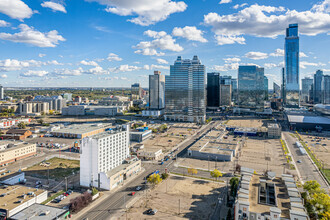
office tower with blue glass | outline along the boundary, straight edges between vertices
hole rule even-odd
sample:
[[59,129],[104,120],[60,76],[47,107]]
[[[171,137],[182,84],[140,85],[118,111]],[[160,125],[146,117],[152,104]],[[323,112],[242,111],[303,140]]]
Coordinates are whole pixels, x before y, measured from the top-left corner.
[[313,79],[308,77],[306,77],[300,81],[302,81],[301,101],[302,102],[308,103],[310,100],[310,91],[313,87],[312,88],[313,83]]
[[207,107],[210,108],[218,108],[220,105],[220,73],[216,72],[211,72],[213,73],[207,73]]
[[236,78],[232,78],[231,80],[232,94],[232,101],[235,105],[237,103],[238,97],[238,82]]
[[200,123],[205,123],[206,114],[205,73],[205,66],[201,64],[201,62],[196,55],[192,60],[188,59],[183,59],[179,55],[177,59],[170,67],[170,75],[165,77],[165,113],[164,120],[182,121],[186,121]]
[[323,76],[323,71],[318,69],[314,75],[314,85],[313,90],[314,88],[313,97],[313,103],[316,104],[322,103],[322,86]]
[[268,100],[268,89],[269,91],[268,84],[268,79],[265,75],[264,77],[264,84],[265,96],[265,100]]
[[299,107],[300,103],[299,90],[300,90],[299,85],[299,43],[298,28],[298,24],[290,24],[286,30],[285,45],[285,96],[286,94],[285,101],[285,106],[290,108],[294,108]]
[[265,94],[264,75],[264,68],[260,68],[255,65],[248,66],[239,66],[238,73],[238,108],[249,109],[259,111],[264,109]]
[[279,98],[281,93],[281,88],[277,83],[273,82],[273,95],[275,98]]

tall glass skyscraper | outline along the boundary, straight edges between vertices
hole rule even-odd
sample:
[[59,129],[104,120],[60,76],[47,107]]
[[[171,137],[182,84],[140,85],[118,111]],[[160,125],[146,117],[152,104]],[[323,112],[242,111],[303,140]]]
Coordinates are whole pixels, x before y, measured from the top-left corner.
[[207,106],[209,107],[213,107],[218,108],[220,105],[220,73],[214,72],[210,73],[207,73]]
[[264,72],[264,68],[260,68],[254,65],[249,66],[239,66],[238,73],[238,102],[239,108],[243,108],[256,109],[263,110],[264,106],[265,97]]
[[170,67],[170,75],[166,76],[165,85],[165,120],[186,121],[201,123],[205,122],[206,115],[205,84],[205,66],[201,64],[201,62],[196,55],[192,60],[187,59],[183,60],[179,55],[177,59]]
[[313,97],[313,103],[322,103],[322,84],[323,76],[323,71],[318,69],[314,75],[314,85],[313,90],[314,88]]
[[309,78],[310,77],[306,77],[300,81],[302,81],[301,101],[307,103],[311,100],[310,99],[309,95],[313,84],[313,79]]
[[298,28],[298,24],[290,24],[286,30],[285,47],[285,91],[286,95],[285,102],[286,107],[299,107],[300,102],[299,97],[299,43]]
[[323,91],[322,99],[323,99],[322,103],[325,104],[330,104],[330,75],[324,75],[322,83],[322,93]]

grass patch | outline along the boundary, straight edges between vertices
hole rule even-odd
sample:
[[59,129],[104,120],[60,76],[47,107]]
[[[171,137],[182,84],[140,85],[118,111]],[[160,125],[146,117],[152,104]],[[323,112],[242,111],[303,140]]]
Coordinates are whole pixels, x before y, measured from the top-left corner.
[[46,205],[46,204],[54,199],[58,196],[64,193],[64,191],[62,190],[58,192],[52,196],[48,198],[48,199],[41,203],[42,205]]
[[62,179],[73,174],[78,172],[80,168],[80,161],[78,160],[61,159],[61,158],[54,157],[44,162],[50,163],[49,167],[41,166],[40,163],[28,168],[26,171],[26,174],[32,176],[42,178],[48,178],[48,168],[49,170],[49,178],[54,179]]

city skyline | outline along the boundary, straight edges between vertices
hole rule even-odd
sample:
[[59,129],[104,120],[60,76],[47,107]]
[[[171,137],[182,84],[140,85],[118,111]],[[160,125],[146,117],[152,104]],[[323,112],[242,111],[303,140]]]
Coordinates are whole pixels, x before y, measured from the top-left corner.
[[[249,3],[234,1],[198,1],[190,2],[183,0],[179,1],[163,0],[159,3],[148,4],[146,0],[135,1],[134,6],[128,1],[116,2],[111,0],[103,1],[30,1],[13,0],[10,4],[0,6],[0,39],[2,51],[0,55],[0,70],[1,84],[5,87],[21,86],[64,87],[128,87],[135,82],[139,82],[142,87],[147,87],[149,75],[155,70],[160,70],[164,75],[168,75],[170,65],[178,56],[191,57],[197,54],[206,68],[206,72],[219,71],[221,75],[227,75],[237,78],[238,65],[255,64],[265,68],[265,74],[269,80],[269,85],[281,83],[281,68],[283,64],[285,28],[292,23],[298,23],[300,42],[300,80],[307,76],[311,77],[317,69],[323,69],[325,75],[329,73],[330,66],[325,45],[329,44],[329,1],[279,1],[275,3],[262,1],[256,1]],[[21,11],[15,14],[13,10]]]

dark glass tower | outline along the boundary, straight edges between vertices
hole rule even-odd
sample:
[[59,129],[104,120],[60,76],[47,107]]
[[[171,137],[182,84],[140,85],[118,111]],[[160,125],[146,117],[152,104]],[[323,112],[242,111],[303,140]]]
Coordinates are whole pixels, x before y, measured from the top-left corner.
[[207,106],[210,107],[219,107],[220,105],[220,73],[212,72],[214,73],[208,73],[207,76]]
[[288,29],[286,29],[285,48],[285,94],[286,92],[285,105],[288,107],[299,107],[300,102],[299,97],[299,43],[298,28],[298,24],[290,24]]

